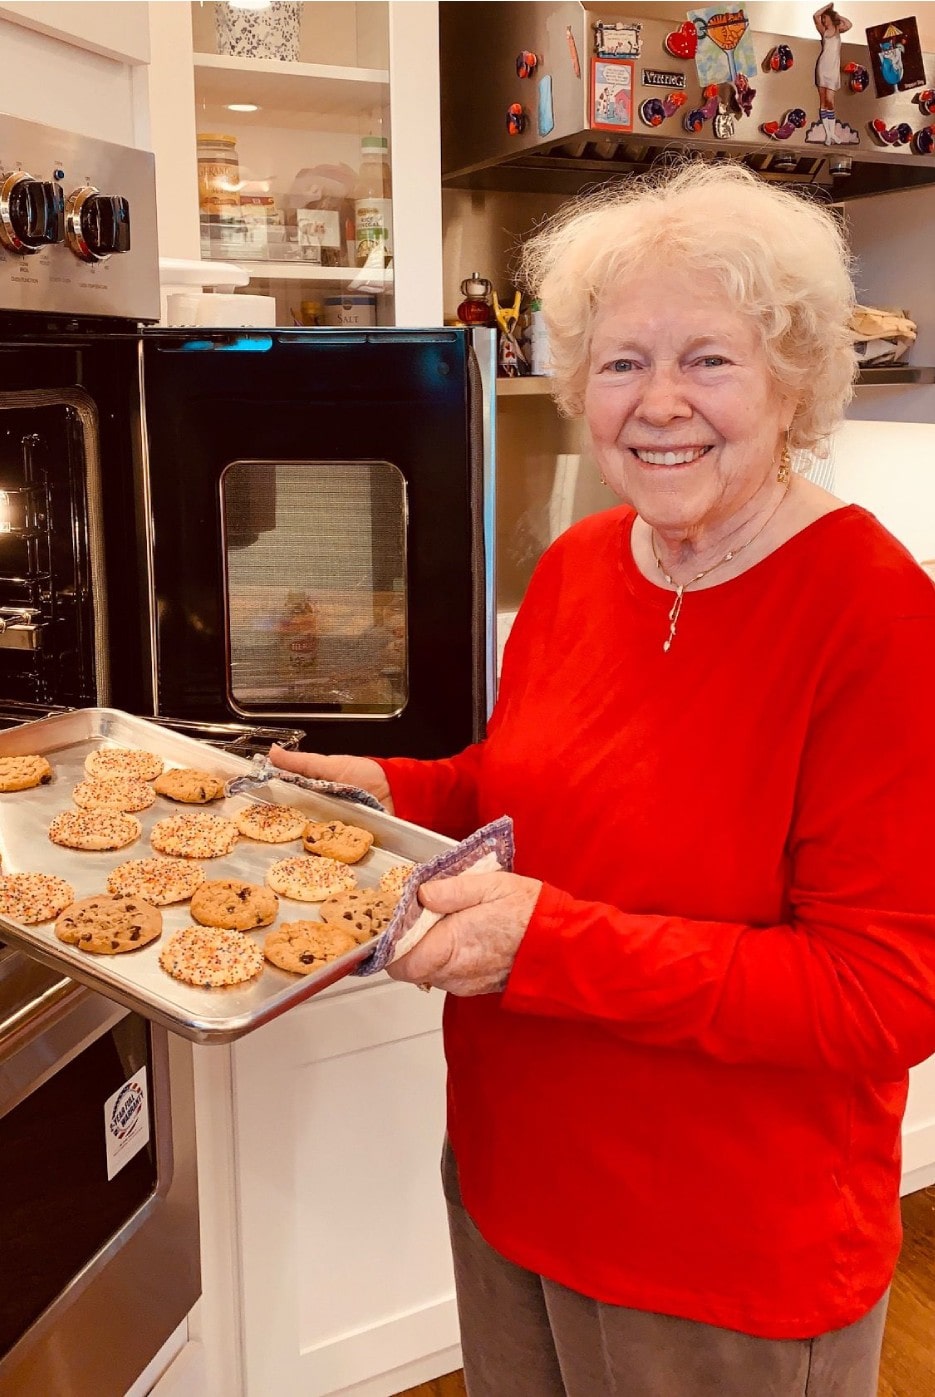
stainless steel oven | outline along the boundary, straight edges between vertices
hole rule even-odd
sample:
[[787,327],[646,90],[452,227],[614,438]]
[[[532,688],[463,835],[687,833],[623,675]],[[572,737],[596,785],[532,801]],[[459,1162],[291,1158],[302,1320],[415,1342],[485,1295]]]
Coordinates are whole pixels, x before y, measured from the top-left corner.
[[75,1397],[122,1397],[190,1310],[200,1292],[194,1114],[189,1045],[120,1006],[7,947],[0,947],[0,1391],[7,1397],[59,1394]]

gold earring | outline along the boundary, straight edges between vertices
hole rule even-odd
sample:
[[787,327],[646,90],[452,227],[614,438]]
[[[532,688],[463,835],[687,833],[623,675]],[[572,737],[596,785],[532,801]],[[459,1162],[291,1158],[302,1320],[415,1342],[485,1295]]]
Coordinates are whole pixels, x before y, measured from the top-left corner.
[[782,484],[787,484],[791,478],[792,470],[792,458],[789,443],[789,435],[788,432],[781,451],[779,468],[777,474],[777,481]]

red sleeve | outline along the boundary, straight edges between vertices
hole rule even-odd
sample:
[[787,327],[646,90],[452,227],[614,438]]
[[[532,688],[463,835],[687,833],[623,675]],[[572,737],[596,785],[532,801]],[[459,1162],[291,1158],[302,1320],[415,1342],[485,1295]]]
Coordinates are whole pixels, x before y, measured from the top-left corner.
[[477,800],[477,783],[483,743],[476,743],[453,757],[429,761],[406,758],[375,759],[385,772],[389,783],[396,815],[400,818],[456,839],[464,838],[478,827]]
[[757,926],[630,913],[605,904],[576,900],[552,886],[545,886],[509,977],[502,1004],[512,1011],[604,1023],[632,1042],[700,1051],[725,1062],[811,1069],[894,1078],[935,1052],[935,728],[930,707],[935,681],[935,616],[894,619],[852,642],[850,655],[828,670],[805,739],[795,813],[788,844],[788,917],[779,925]]

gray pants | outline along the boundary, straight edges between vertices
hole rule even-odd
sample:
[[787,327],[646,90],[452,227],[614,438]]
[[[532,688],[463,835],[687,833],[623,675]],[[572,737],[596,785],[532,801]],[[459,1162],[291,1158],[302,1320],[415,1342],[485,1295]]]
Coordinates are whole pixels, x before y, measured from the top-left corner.
[[598,1302],[507,1261],[485,1242],[462,1205],[454,1156],[446,1143],[442,1168],[454,1262],[466,1384],[469,1397],[875,1397],[888,1293],[868,1314],[846,1328],[803,1340],[768,1340],[690,1320]]

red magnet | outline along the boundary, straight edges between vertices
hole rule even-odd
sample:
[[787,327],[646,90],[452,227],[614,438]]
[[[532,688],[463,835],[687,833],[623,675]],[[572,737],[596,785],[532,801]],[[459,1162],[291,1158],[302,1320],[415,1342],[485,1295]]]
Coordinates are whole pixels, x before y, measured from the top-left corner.
[[911,145],[914,152],[921,155],[932,155],[935,151],[935,123],[918,131],[913,135]]
[[697,50],[698,36],[694,23],[687,21],[678,27],[678,29],[667,34],[664,41],[665,50],[674,57],[686,60],[694,58]]
[[522,134],[526,128],[527,120],[522,104],[518,103],[513,103],[509,108],[507,113],[506,122],[508,133],[512,136]]
[[761,124],[760,129],[767,136],[776,140],[785,140],[792,136],[796,130],[801,130],[807,123],[807,114],[802,108],[796,108],[787,112],[781,122],[771,121]]
[[932,114],[935,110],[935,89],[924,89],[918,94],[916,99],[921,112],[926,115]]
[[794,65],[794,56],[790,47],[785,44],[781,44],[771,49],[763,66],[770,71],[783,72],[790,70]]
[[516,72],[518,77],[522,79],[529,78],[533,76],[538,66],[539,61],[537,55],[531,51],[524,50],[519,53],[516,58]]
[[848,76],[848,82],[850,90],[855,93],[860,93],[866,90],[869,84],[869,74],[866,68],[855,62],[845,64],[843,70]]
[[913,135],[913,129],[906,123],[901,123],[894,127],[889,128],[884,120],[877,118],[868,123],[868,129],[870,133],[878,143],[886,145],[903,145],[909,143]]
[[671,116],[684,105],[687,99],[684,92],[676,91],[668,94],[663,98],[650,98],[643,102],[639,108],[640,119],[647,125],[651,127],[657,127],[667,118]]
[[709,84],[702,89],[703,105],[699,108],[690,110],[683,119],[684,130],[692,134],[698,134],[703,128],[705,121],[712,119],[718,110],[718,84]]

